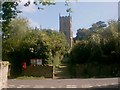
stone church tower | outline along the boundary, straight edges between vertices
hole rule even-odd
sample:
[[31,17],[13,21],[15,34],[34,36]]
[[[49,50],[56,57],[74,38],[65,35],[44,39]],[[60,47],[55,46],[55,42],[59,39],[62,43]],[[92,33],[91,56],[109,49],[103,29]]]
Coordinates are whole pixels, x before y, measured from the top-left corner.
[[72,25],[72,18],[69,13],[69,16],[60,16],[60,13],[59,15],[59,25],[60,29],[59,27],[59,32],[63,32],[65,35],[68,42],[70,46],[71,48],[73,44],[73,38]]

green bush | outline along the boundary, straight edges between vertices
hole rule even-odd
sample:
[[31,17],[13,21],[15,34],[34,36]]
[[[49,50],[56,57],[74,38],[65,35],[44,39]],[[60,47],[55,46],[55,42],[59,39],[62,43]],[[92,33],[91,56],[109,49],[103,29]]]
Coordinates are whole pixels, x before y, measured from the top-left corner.
[[100,77],[98,78],[102,77],[104,78],[105,77],[114,77],[118,76],[116,77],[120,76],[120,65],[118,64],[110,64],[112,65],[100,64],[89,63],[85,64],[78,64],[77,63],[75,72],[76,74],[76,78],[88,78],[92,77],[90,78],[95,77]]

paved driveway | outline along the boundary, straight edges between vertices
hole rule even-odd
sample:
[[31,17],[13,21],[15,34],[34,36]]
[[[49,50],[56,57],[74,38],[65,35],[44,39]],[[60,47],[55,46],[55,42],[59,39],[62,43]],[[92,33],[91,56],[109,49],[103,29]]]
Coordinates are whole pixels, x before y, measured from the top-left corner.
[[40,80],[21,80],[9,79],[8,82],[7,88],[90,88],[97,87],[97,88],[101,87],[99,88],[104,87],[111,87],[118,88],[118,78],[103,78],[99,79],[56,79]]

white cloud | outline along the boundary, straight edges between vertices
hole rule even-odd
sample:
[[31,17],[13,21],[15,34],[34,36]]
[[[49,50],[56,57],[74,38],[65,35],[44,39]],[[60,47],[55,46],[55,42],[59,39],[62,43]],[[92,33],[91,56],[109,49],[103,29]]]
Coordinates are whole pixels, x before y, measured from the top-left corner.
[[21,9],[23,12],[32,13],[36,11],[36,7],[32,5],[31,5],[27,7],[24,7],[24,5]]
[[40,24],[39,23],[34,21],[33,19],[29,19],[29,26],[32,27],[40,27]]

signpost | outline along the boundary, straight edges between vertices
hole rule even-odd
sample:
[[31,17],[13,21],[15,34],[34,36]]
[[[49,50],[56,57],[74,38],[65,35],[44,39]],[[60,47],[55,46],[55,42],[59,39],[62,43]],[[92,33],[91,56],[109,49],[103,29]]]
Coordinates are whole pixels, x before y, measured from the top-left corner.
[[37,65],[42,65],[42,59],[37,59]]
[[42,65],[42,59],[31,59],[30,61],[32,66],[41,65]]

